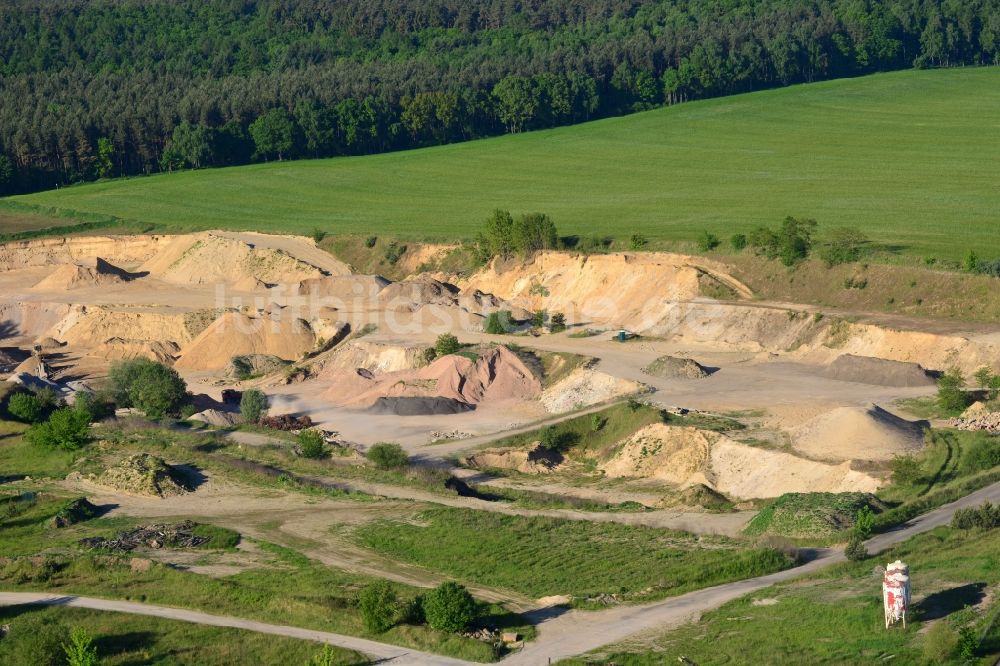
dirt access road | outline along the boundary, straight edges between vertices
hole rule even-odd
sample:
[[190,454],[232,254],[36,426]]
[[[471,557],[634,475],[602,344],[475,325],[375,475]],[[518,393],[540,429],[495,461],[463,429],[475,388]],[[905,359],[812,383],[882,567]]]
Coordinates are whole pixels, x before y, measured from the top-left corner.
[[[539,640],[501,662],[513,666],[535,666],[582,654],[639,633],[654,631],[660,632],[683,623],[727,602],[769,586],[845,560],[840,550],[818,550],[811,561],[799,567],[769,575],[705,589],[646,605],[621,607],[593,612],[572,610],[560,614],[557,609],[545,609],[535,612],[533,619],[539,622]],[[38,604],[68,605],[112,611],[155,616],[216,626],[234,627],[297,638],[320,641],[363,652],[380,660],[397,660],[401,663],[420,665],[446,665],[471,663],[348,636],[249,621],[243,619],[150,605],[82,597],[70,597],[39,593],[0,593],[0,605]],[[1000,502],[1000,482],[916,518],[893,530],[873,537],[866,543],[870,553],[876,554],[915,535],[949,523],[956,509],[979,505],[985,501]]]
[[461,666],[469,662],[355,637],[282,625],[277,625],[242,619],[154,605],[76,596],[39,593],[0,593],[0,606],[10,606],[26,604],[54,606],[65,606],[156,617],[204,625],[234,628],[324,643],[359,652],[385,663],[413,664],[417,666]]

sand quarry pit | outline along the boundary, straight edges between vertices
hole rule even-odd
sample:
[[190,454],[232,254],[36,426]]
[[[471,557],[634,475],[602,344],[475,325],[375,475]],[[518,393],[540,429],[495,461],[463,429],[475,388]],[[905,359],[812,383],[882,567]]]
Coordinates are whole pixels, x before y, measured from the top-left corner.
[[[920,449],[921,428],[866,406],[933,391],[933,379],[924,368],[941,369],[958,360],[963,367],[1000,357],[1000,337],[990,331],[935,327],[919,321],[884,323],[809,316],[780,304],[760,304],[723,262],[671,253],[614,253],[588,256],[546,251],[526,261],[507,260],[464,276],[414,274],[397,283],[376,275],[359,275],[307,238],[240,232],[209,231],[178,235],[102,236],[33,240],[0,245],[0,343],[22,361],[38,340],[47,340],[28,374],[44,372],[53,381],[98,379],[118,360],[144,356],[173,366],[188,379],[216,393],[249,375],[269,392],[282,394],[277,408],[315,413],[318,422],[352,431],[359,441],[377,441],[394,416],[400,425],[386,431],[409,442],[426,441],[427,433],[454,428],[479,435],[642,393],[664,406],[726,402],[725,409],[769,407],[803,417],[780,423],[796,455],[824,463],[857,460],[884,462],[897,453]],[[614,343],[605,338],[577,339],[544,333],[537,337],[486,336],[481,332],[486,315],[508,309],[519,319],[538,309],[565,312],[573,332],[589,325],[611,331],[623,326],[659,343]],[[597,364],[568,370],[554,381],[504,346],[508,341],[553,352],[568,352],[597,359]],[[426,361],[426,351],[443,331],[453,332],[473,351]],[[791,384],[768,370],[775,359],[806,368]],[[706,277],[732,293],[724,303],[702,297]],[[233,357],[268,360],[246,372],[234,372]],[[714,360],[731,353],[743,354],[743,360]],[[710,367],[691,359],[712,359]]]

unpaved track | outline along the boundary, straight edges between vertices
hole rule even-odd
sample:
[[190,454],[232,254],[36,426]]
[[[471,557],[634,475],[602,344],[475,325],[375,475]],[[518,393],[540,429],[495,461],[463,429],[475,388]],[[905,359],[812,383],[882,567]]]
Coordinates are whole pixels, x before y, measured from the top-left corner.
[[[683,623],[725,603],[778,582],[785,581],[845,560],[843,553],[837,550],[819,550],[811,561],[801,566],[773,574],[696,591],[651,604],[619,607],[603,611],[589,612],[572,610],[561,614],[555,609],[543,609],[530,614],[539,624],[539,640],[502,661],[513,666],[535,666],[582,654],[639,633],[655,631],[660,632]],[[32,593],[0,593],[0,605],[34,604],[67,605],[162,617],[217,626],[235,627],[296,638],[321,641],[364,652],[376,658],[394,660],[401,664],[464,664],[469,663],[357,638],[284,626],[266,624],[235,618],[136,603]],[[919,533],[947,524],[957,509],[978,505],[985,501],[1000,502],[1000,483],[996,483],[919,517],[893,530],[872,538],[867,543],[870,552],[876,554]]]
[[[711,609],[755,591],[846,560],[842,551],[824,549],[816,552],[814,559],[804,565],[773,574],[696,591],[662,601],[640,606],[621,607],[599,612],[571,611],[539,624],[539,639],[520,652],[504,660],[505,664],[531,666],[579,655],[622,640],[635,634],[653,631],[660,632],[684,623]],[[893,530],[873,537],[866,544],[870,553],[876,554],[915,535],[947,524],[957,509],[981,504],[985,501],[1000,502],[1000,483],[996,483],[919,517]]]
[[289,626],[269,624],[256,621],[148,604],[77,596],[36,593],[16,593],[0,592],[0,605],[7,606],[26,604],[54,606],[66,606],[157,617],[213,626],[243,629],[263,633],[325,643],[362,653],[384,662],[424,666],[458,666],[469,663],[464,661],[355,637]]

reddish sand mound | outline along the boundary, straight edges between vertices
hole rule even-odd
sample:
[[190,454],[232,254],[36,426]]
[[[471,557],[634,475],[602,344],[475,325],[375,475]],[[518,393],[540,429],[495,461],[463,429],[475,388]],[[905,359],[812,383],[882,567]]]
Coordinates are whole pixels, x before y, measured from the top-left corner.
[[60,265],[48,276],[34,285],[33,290],[42,291],[61,291],[73,289],[114,285],[129,281],[133,276],[123,270],[100,258],[95,258],[74,263]]
[[181,357],[176,364],[177,368],[195,370],[215,370],[225,368],[234,356],[258,354],[275,356],[285,360],[298,360],[307,352],[315,349],[316,339],[310,324],[304,320],[288,317],[273,319],[261,317],[250,317],[241,313],[229,312],[222,315],[183,349]]
[[380,398],[431,397],[446,398],[468,404],[514,400],[533,400],[541,394],[541,382],[516,355],[504,347],[495,347],[481,354],[475,362],[465,356],[451,355],[438,359],[429,365],[416,371],[393,372],[378,376],[364,370],[342,374],[334,387],[325,392],[324,397],[341,404],[365,407],[375,405]]

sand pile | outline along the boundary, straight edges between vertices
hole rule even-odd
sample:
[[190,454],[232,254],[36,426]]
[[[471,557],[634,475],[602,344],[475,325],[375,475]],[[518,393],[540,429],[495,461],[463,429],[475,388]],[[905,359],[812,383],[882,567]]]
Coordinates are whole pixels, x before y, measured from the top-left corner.
[[182,475],[161,458],[145,453],[130,456],[122,460],[116,465],[108,469],[97,479],[97,483],[123,492],[149,496],[164,497],[182,494],[188,491]]
[[925,421],[912,422],[901,418],[875,405],[866,407],[841,407],[821,415],[790,431],[794,448],[809,457],[825,460],[891,460],[894,456],[919,451],[924,445],[924,430],[929,426]]
[[36,340],[34,345],[43,350],[52,350],[64,347],[66,343],[62,342],[51,337],[45,336],[47,337],[42,337]]
[[403,310],[413,312],[426,305],[438,305],[451,306],[457,304],[458,289],[452,285],[430,278],[424,277],[390,284],[378,293],[377,300],[382,307],[392,310]]
[[270,247],[262,247],[234,238],[211,232],[189,236],[178,236],[152,258],[141,266],[140,270],[165,281],[178,284],[198,284],[225,283],[247,285],[250,278],[267,284],[291,283],[310,278],[319,278],[324,274],[320,269],[289,254],[283,250]]
[[373,303],[379,293],[392,282],[380,276],[356,275],[340,275],[327,277],[306,279],[299,282],[294,289],[294,294],[319,298],[328,299],[333,307],[338,308],[354,305],[364,310],[364,305]]
[[667,356],[661,356],[642,369],[645,374],[655,377],[667,379],[698,379],[706,377],[710,374],[708,370],[692,359]]
[[721,434],[689,427],[656,424],[643,428],[625,441],[611,458],[598,465],[610,477],[630,477],[658,479],[679,485],[700,484],[728,496],[742,499],[775,497],[790,492],[845,492],[850,491],[871,492],[878,488],[879,480],[867,474],[853,470],[849,463],[834,465],[807,460],[786,453],[771,451],[738,443]]
[[643,390],[643,386],[639,383],[619,378],[588,368],[581,368],[572,372],[565,378],[546,389],[541,397],[541,401],[546,410],[551,413],[562,413],[581,407],[599,403]]
[[228,427],[241,423],[241,416],[237,413],[225,412],[214,409],[208,409],[192,415],[186,420],[203,422],[218,427]]
[[357,369],[363,369],[373,374],[381,374],[415,369],[422,364],[421,356],[425,346],[390,342],[375,342],[360,339],[348,341],[322,359],[322,367],[318,374],[319,378],[331,378],[345,373],[352,373]]
[[381,398],[444,398],[469,405],[474,405],[486,402],[494,403],[512,400],[533,400],[541,394],[541,382],[524,364],[519,357],[504,347],[498,346],[481,353],[476,361],[461,355],[445,356],[418,370],[393,372],[377,375],[363,369],[335,374],[335,385],[324,394],[326,398],[341,404],[362,407],[374,406]]
[[991,411],[983,401],[974,401],[969,407],[964,410],[960,416],[963,419],[971,419],[989,414]]
[[175,366],[180,369],[197,370],[217,370],[225,368],[234,356],[268,355],[291,361],[300,360],[304,353],[315,350],[316,338],[310,324],[304,320],[290,317],[271,318],[251,317],[239,312],[227,312],[216,320],[189,344],[182,348],[182,353]]
[[165,364],[173,364],[181,349],[176,343],[169,341],[132,340],[114,336],[93,348],[87,355],[91,357],[104,359],[109,361],[139,358],[147,358]]
[[92,287],[105,287],[121,284],[130,280],[135,277],[101,258],[95,258],[90,260],[84,260],[77,263],[64,264],[55,269],[50,275],[34,285],[32,289],[38,291],[62,291]]
[[563,462],[563,456],[558,452],[547,448],[536,442],[529,450],[490,449],[464,457],[460,461],[463,466],[478,469],[500,469],[513,470],[529,474],[542,474],[551,472],[556,467]]
[[833,360],[820,374],[831,379],[882,386],[903,387],[930,386],[935,384],[934,380],[919,364],[846,354]]

